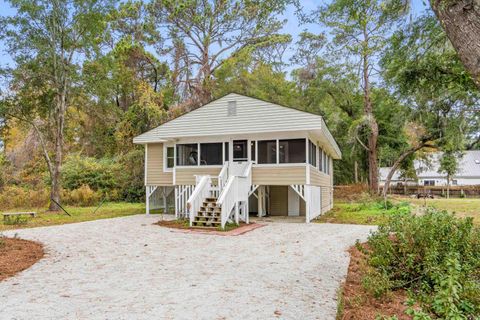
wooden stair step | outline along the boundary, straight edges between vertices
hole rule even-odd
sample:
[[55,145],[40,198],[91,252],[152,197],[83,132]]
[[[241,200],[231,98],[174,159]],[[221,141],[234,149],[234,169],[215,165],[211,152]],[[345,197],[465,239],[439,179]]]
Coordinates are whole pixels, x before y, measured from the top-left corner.
[[195,218],[194,216],[194,221],[218,221],[216,220],[220,221],[220,217],[210,217],[196,216]]
[[222,222],[220,221],[213,221],[209,220],[207,221],[197,220],[192,221],[195,223],[202,224],[219,224]]
[[199,217],[208,217],[215,218],[219,218],[222,216],[219,214],[205,214],[202,212],[200,212],[196,215]]

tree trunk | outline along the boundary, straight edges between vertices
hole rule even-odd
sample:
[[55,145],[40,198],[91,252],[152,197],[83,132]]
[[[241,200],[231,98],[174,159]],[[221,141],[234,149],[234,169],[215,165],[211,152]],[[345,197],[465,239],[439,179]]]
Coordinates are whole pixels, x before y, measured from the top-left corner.
[[480,88],[480,1],[476,0],[457,0],[453,1],[439,0],[431,0],[431,5],[433,10],[440,22],[464,66],[471,74],[478,88]]
[[450,176],[447,176],[447,199],[449,199],[450,185]]
[[377,151],[378,129],[378,124],[373,113],[373,108],[370,97],[369,69],[368,67],[369,65],[368,54],[363,54],[363,70],[364,92],[364,112],[368,120],[370,131],[368,138],[368,160],[369,182],[369,190],[374,193],[378,193],[378,164]]
[[355,184],[358,184],[358,163],[355,159],[354,164],[354,180]]
[[383,189],[383,195],[385,202],[387,198],[387,194],[390,184],[391,180],[394,174],[402,162],[410,155],[414,153],[419,150],[425,146],[425,142],[415,147],[409,149],[402,154],[400,156],[394,163],[390,171],[387,176]]
[[[66,109],[66,95],[65,90],[57,99],[56,105],[55,120],[56,124],[55,137],[55,152],[52,171],[51,174],[51,187],[50,196],[54,201],[50,201],[49,211],[56,211],[60,210],[59,206],[55,203],[60,203],[61,181],[61,169],[63,156],[64,134],[65,115]],[[66,79],[64,84],[66,89]]]

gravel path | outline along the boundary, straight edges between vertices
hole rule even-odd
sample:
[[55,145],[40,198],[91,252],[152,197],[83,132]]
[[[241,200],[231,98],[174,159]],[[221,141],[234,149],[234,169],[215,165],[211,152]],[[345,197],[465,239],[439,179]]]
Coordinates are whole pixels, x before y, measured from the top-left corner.
[[[283,223],[273,223],[243,235],[234,237],[179,233],[151,224],[159,218],[139,215],[128,217],[16,231],[19,237],[43,242],[46,246],[47,256],[29,269],[14,277],[0,282],[0,319],[334,319],[336,312],[336,291],[345,276],[349,259],[345,250],[358,239],[365,239],[371,227],[350,225]],[[4,232],[11,236],[16,232]]]

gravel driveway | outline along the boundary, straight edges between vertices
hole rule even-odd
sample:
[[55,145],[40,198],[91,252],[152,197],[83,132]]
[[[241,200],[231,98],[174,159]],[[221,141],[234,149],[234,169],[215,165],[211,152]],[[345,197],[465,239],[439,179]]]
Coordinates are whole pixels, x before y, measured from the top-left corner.
[[[21,238],[37,240],[46,244],[47,256],[25,272],[0,283],[0,319],[334,319],[336,312],[336,291],[345,276],[349,259],[345,250],[358,239],[365,239],[371,227],[348,225],[324,224],[272,223],[244,235],[232,237],[179,233],[152,224],[159,217],[139,215],[128,217],[16,231]],[[4,232],[11,236],[14,232]]]

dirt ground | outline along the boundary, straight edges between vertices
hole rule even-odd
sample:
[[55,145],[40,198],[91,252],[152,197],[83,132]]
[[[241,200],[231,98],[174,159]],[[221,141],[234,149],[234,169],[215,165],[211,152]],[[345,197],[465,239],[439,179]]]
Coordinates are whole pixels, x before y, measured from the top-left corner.
[[365,255],[354,246],[349,249],[351,257],[346,280],[343,286],[343,311],[339,319],[346,320],[375,320],[383,316],[391,317],[395,316],[400,320],[412,318],[404,313],[407,307],[404,304],[407,298],[406,293],[401,290],[395,291],[387,298],[381,299],[377,299],[368,293],[364,288],[362,284],[362,279],[366,270],[365,259]]
[[37,242],[13,238],[0,238],[0,281],[12,276],[30,267],[44,256],[43,246]]

